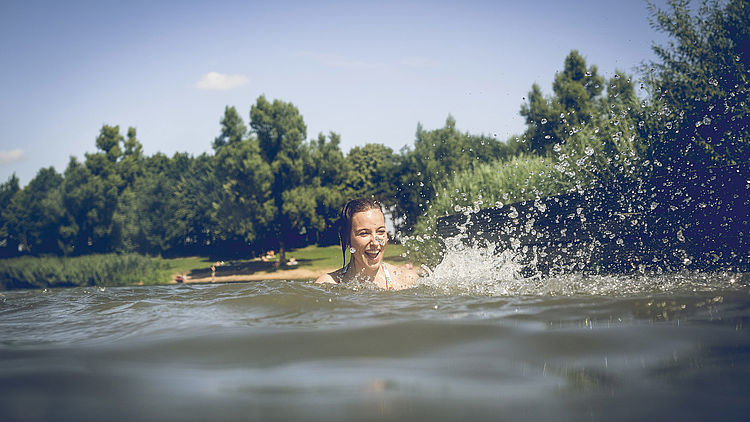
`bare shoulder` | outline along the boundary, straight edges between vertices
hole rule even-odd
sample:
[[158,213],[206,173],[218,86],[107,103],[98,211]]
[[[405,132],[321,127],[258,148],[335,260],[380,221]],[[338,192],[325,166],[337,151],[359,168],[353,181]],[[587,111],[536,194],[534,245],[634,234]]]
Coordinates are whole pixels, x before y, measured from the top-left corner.
[[394,287],[398,289],[404,289],[414,287],[416,283],[419,276],[417,272],[413,268],[409,268],[400,265],[398,266],[386,263],[387,268],[392,275]]
[[331,284],[336,284],[336,283],[334,279],[331,275],[330,273],[327,273],[322,275],[316,279],[315,283],[320,284],[328,283]]
[[340,269],[335,271],[321,275],[315,282],[316,283],[322,284],[326,283],[331,284],[337,284],[341,282],[343,274],[343,271]]

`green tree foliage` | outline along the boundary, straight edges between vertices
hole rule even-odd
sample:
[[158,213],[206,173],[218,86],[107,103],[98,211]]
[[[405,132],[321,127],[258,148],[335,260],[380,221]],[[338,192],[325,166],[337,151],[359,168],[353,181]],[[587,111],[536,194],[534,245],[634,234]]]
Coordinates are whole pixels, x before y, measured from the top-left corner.
[[137,178],[143,175],[144,158],[141,144],[136,137],[136,129],[129,126],[126,139],[123,143],[123,153],[118,162],[118,170],[124,186],[132,186]]
[[[201,177],[203,172],[191,173],[195,166],[196,160],[184,153],[177,153],[171,158],[159,153],[141,161],[140,174],[120,195],[113,219],[116,232],[112,234],[116,242],[115,250],[122,252],[139,252],[153,255],[178,253],[188,244],[197,240],[197,236],[192,239],[195,220],[208,221],[210,216],[212,193],[200,189],[198,198],[186,186],[194,186],[199,181],[207,181]],[[200,216],[196,216],[195,212],[205,212]]]
[[20,189],[19,180],[14,173],[8,180],[0,185],[0,257],[14,255],[17,251],[18,245],[18,241],[10,236],[8,230],[8,220],[11,216],[9,212],[9,207],[12,199]]
[[220,122],[221,126],[221,132],[219,136],[214,139],[213,146],[214,151],[218,151],[222,146],[243,141],[247,136],[247,127],[234,106],[227,106],[223,117]]
[[80,254],[108,251],[113,240],[113,215],[119,199],[118,185],[117,181],[103,175],[94,173],[89,166],[80,163],[72,157],[64,174],[64,181],[62,185],[62,199],[66,214],[60,228],[61,237],[65,253]]
[[312,139],[307,145],[307,152],[303,153],[304,163],[304,175],[302,185],[297,188],[295,193],[290,193],[285,205],[292,220],[296,222],[294,228],[297,232],[318,243],[329,244],[337,242],[337,234],[334,226],[338,216],[338,212],[349,198],[353,196],[352,190],[348,185],[354,174],[350,160],[346,158],[340,148],[340,135],[330,132],[327,138],[323,134],[319,134],[317,139]]
[[114,217],[123,192],[139,178],[143,171],[144,160],[142,154],[142,147],[136,138],[135,128],[128,128],[127,139],[120,134],[119,126],[103,125],[95,142],[98,152],[85,155],[86,161],[82,164],[72,157],[65,172],[60,195],[65,212],[59,228],[61,249],[66,253],[80,254],[96,252],[103,253],[117,249],[123,229],[117,225],[117,221]]
[[176,187],[175,198],[178,205],[175,217],[182,231],[179,242],[181,249],[186,253],[199,254],[204,253],[204,249],[213,246],[219,239],[220,225],[216,217],[217,213],[216,205],[221,204],[224,197],[223,188],[216,175],[216,165],[217,161],[214,156],[203,154],[190,161],[190,167],[183,172]]
[[373,197],[387,203],[392,203],[395,195],[394,190],[394,178],[399,165],[398,157],[394,153],[392,149],[381,144],[368,143],[363,146],[357,146],[351,149],[347,156],[347,161],[352,167],[352,174],[347,182],[357,197]]
[[13,196],[4,213],[7,217],[6,221],[8,234],[18,242],[24,251],[35,253],[53,253],[58,252],[58,232],[57,228],[63,211],[61,205],[59,189],[63,181],[62,176],[56,172],[54,168],[50,167],[41,169],[28,185]]
[[19,181],[18,177],[14,173],[8,180],[0,185],[0,209],[6,209],[10,202],[13,196],[20,190]]
[[251,138],[238,142],[228,143],[219,149],[215,158],[215,167],[216,181],[222,185],[220,195],[212,195],[216,201],[212,203],[212,214],[217,222],[216,236],[223,240],[240,239],[247,243],[255,241],[258,236],[263,234],[265,227],[273,218],[276,211],[268,202],[273,181],[273,174],[270,167],[261,154],[257,139]]
[[469,170],[474,165],[481,162],[491,162],[503,157],[507,157],[515,152],[515,148],[495,139],[458,132],[455,119],[449,115],[443,128],[425,132],[420,123],[417,129],[416,138],[413,149],[404,151],[394,180],[396,181],[397,209],[402,230],[410,231],[417,218],[425,212],[434,198],[437,184],[459,172]]
[[521,115],[525,117],[528,128],[525,137],[531,150],[542,154],[547,153],[552,145],[563,140],[579,130],[584,125],[589,122],[595,113],[596,99],[602,91],[604,83],[603,78],[599,74],[596,66],[587,67],[585,59],[574,49],[566,58],[563,71],[557,74],[553,83],[553,90],[554,94],[550,99],[545,99],[538,85],[534,84],[529,94],[529,101],[521,107]]
[[750,6],[746,0],[704,1],[694,14],[688,0],[670,0],[668,10],[661,10],[650,4],[653,26],[670,37],[668,44],[653,47],[658,59],[650,64],[651,71],[647,81],[652,92],[655,121],[650,130],[653,135],[650,149],[653,159],[663,164],[663,169],[692,169],[711,164],[718,165],[746,162],[750,160],[750,105],[748,99],[750,71],[748,64],[750,53]]
[[646,175],[648,169],[643,166],[646,145],[644,138],[643,121],[644,113],[635,93],[632,76],[617,70],[606,84],[606,95],[597,98],[589,121],[565,136],[560,142],[553,145],[551,156],[557,161],[556,166],[564,176],[577,184],[579,190],[617,182],[625,178],[638,178]]
[[290,236],[294,231],[299,210],[311,210],[311,206],[289,205],[285,206],[285,202],[297,197],[301,192],[293,194],[287,192],[299,187],[303,179],[304,171],[304,162],[303,155],[306,151],[303,144],[306,137],[306,125],[298,110],[293,104],[275,100],[271,103],[262,95],[250,109],[250,126],[257,137],[261,156],[271,169],[272,181],[269,191],[270,197],[264,204],[264,209],[270,218],[267,227],[279,242],[280,259],[285,261],[286,244]]
[[635,93],[632,76],[618,70],[606,81],[599,75],[596,65],[588,66],[581,54],[574,50],[566,57],[563,70],[556,75],[553,84],[553,94],[549,99],[544,97],[538,85],[533,84],[528,103],[523,105],[520,114],[526,118],[527,128],[524,136],[528,150],[552,158],[561,176],[581,189],[612,183],[624,177],[636,178],[644,175],[646,169],[642,164],[647,144],[644,140],[647,136],[644,119],[646,114]]

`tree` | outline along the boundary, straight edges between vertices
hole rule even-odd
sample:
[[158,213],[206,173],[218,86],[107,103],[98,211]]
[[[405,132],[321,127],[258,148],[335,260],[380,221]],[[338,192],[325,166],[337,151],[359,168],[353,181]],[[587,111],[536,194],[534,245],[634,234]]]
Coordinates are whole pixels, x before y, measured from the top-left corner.
[[60,230],[64,253],[83,254],[93,252],[110,252],[113,242],[113,216],[118,200],[118,183],[114,180],[95,173],[86,165],[80,163],[72,156],[64,174],[64,180],[61,187],[61,193],[65,214],[60,226]]
[[547,153],[552,145],[561,142],[569,136],[580,130],[582,126],[589,122],[595,112],[596,105],[595,100],[601,93],[603,89],[603,78],[598,75],[598,71],[596,66],[587,67],[585,60],[576,50],[572,50],[565,59],[563,71],[557,74],[553,83],[553,95],[549,100],[543,97],[541,90],[537,84],[532,84],[532,89],[529,93],[529,103],[522,105],[520,113],[526,120],[528,128],[525,136],[532,151],[542,154]]
[[[257,139],[250,138],[239,142],[228,143],[219,149],[215,157],[215,166],[216,182],[221,188],[220,192],[210,192],[215,200],[212,204],[212,216],[217,223],[215,235],[222,240],[239,239],[247,243],[255,241],[265,228],[276,212],[269,200],[273,177],[270,166],[262,158]],[[213,182],[209,177],[206,181]]]
[[392,149],[381,144],[368,143],[363,146],[356,146],[349,151],[347,161],[351,163],[352,171],[349,183],[358,197],[373,197],[385,203],[394,203],[394,174],[397,169],[398,161]]
[[9,207],[12,199],[20,189],[19,180],[14,173],[8,180],[0,185],[0,257],[12,255],[18,252],[18,241],[9,235],[8,228],[8,219],[10,218]]
[[142,148],[142,144],[137,140],[135,127],[128,127],[127,139],[123,141],[122,153],[118,162],[118,170],[124,186],[132,186],[137,178],[143,174],[144,158]]
[[288,192],[284,205],[287,213],[293,224],[292,230],[307,238],[309,242],[316,242],[320,244],[333,244],[338,242],[337,232],[335,228],[335,224],[338,218],[338,213],[346,201],[354,195],[349,185],[350,180],[353,175],[351,162],[344,155],[340,148],[340,135],[330,131],[328,138],[321,133],[318,137],[305,144],[305,151],[302,155],[304,174],[300,186]]
[[437,186],[445,180],[458,172],[469,169],[477,163],[494,161],[509,154],[515,148],[495,139],[482,136],[473,136],[467,133],[461,133],[456,127],[456,120],[449,115],[443,128],[425,132],[420,123],[417,128],[416,138],[413,150],[403,150],[394,174],[394,181],[397,199],[396,203],[397,221],[401,221],[399,229],[410,231],[418,216],[427,210],[435,196]]
[[219,237],[221,226],[217,218],[215,205],[221,204],[224,196],[223,188],[216,174],[216,157],[205,154],[202,154],[191,161],[189,169],[185,171],[177,184],[175,191],[177,206],[175,217],[176,221],[180,222],[183,232],[181,245],[185,253],[203,254],[205,248],[215,244]]
[[218,151],[223,146],[228,144],[241,142],[247,135],[247,128],[244,122],[234,107],[226,106],[224,115],[221,121],[221,132],[219,136],[214,139],[213,146],[214,151]]
[[295,225],[293,209],[298,208],[285,207],[285,202],[289,200],[291,194],[287,192],[294,189],[300,185],[304,173],[303,142],[306,137],[306,126],[303,119],[298,110],[293,104],[275,100],[271,104],[264,96],[260,96],[251,108],[250,115],[250,125],[257,137],[261,157],[270,168],[272,176],[269,200],[264,203],[264,208],[268,215],[272,216],[268,224],[271,233],[275,234],[279,243],[280,259],[284,262],[287,239],[293,231]]
[[649,130],[659,136],[652,136],[650,152],[654,160],[660,162],[663,170],[675,169],[688,170],[711,164],[718,165],[741,163],[750,161],[750,104],[747,100],[750,87],[748,62],[750,54],[750,6],[746,0],[704,1],[694,16],[688,1],[670,0],[668,10],[661,10],[650,4],[652,26],[671,37],[667,45],[657,45],[653,49],[659,59],[651,62],[645,71],[652,96],[652,109],[656,116]]
[[6,225],[9,236],[15,239],[26,252],[35,254],[46,253],[58,253],[58,224],[62,214],[62,209],[58,189],[62,182],[62,176],[52,167],[40,169],[36,176],[30,181],[28,185],[14,195],[3,213],[7,218]]

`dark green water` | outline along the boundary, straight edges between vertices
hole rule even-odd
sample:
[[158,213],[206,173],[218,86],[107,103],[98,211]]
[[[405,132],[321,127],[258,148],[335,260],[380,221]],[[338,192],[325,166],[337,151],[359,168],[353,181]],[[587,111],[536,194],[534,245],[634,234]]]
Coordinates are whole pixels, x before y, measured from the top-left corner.
[[364,420],[454,421],[473,420],[747,420],[750,408],[750,280],[746,274],[676,274],[653,276],[586,277],[578,276],[499,282],[494,277],[478,278],[468,268],[461,274],[434,276],[415,289],[397,292],[286,281],[206,285],[13,291],[0,294],[0,419],[5,420],[259,420],[310,420],[341,421]]

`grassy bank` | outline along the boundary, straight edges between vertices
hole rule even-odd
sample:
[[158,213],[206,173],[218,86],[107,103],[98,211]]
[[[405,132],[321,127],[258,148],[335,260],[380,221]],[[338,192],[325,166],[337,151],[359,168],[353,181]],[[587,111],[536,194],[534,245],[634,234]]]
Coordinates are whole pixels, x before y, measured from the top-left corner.
[[[247,260],[233,260],[216,267],[215,277],[244,276],[256,274],[274,275],[274,278],[283,278],[284,274],[293,270],[307,270],[306,273],[320,274],[342,266],[343,260],[340,246],[321,247],[315,246],[306,246],[308,247],[287,251],[287,261],[293,257],[297,264],[292,266],[278,262],[278,255],[268,261],[263,261],[258,258]],[[193,279],[207,279],[211,277],[211,266],[214,262],[200,258],[179,258],[167,261],[174,274],[181,274]],[[404,263],[404,258],[400,256],[404,250],[403,246],[398,244],[390,244],[386,250],[385,259],[392,263]],[[298,277],[289,276],[293,279]]]
[[[213,261],[205,257],[191,257],[167,259],[131,254],[124,255],[108,254],[66,258],[56,257],[23,257],[0,260],[0,289],[38,288],[88,286],[116,286],[146,284],[162,284],[173,282],[176,275],[183,275],[193,279],[211,278]],[[302,268],[314,273],[321,273],[342,266],[341,248],[337,246],[323,247],[309,246],[287,252],[287,259],[294,257],[298,264],[293,266],[279,265],[273,260],[265,262],[257,258],[245,260],[228,261],[217,267],[215,275],[219,277],[275,273],[282,277],[287,271]],[[401,256],[403,246],[392,244],[387,248],[385,257],[388,262],[397,263],[405,261]]]

